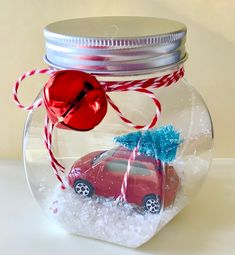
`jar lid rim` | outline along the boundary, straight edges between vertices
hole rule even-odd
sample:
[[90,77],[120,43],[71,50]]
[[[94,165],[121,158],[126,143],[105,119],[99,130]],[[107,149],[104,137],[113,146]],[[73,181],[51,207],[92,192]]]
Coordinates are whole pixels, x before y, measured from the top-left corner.
[[44,30],[44,35],[46,43],[46,59],[53,65],[63,68],[68,68],[84,70],[96,70],[108,72],[141,70],[144,69],[160,67],[173,64],[178,62],[185,58],[185,42],[187,29],[183,23],[166,19],[150,17],[124,16],[107,16],[105,17],[94,17],[82,18],[58,21],[47,25]]
[[[138,42],[142,46],[140,39],[146,39],[145,41],[146,45],[154,45],[160,43],[160,38],[169,44],[169,40],[176,40],[180,37],[185,36],[187,30],[185,25],[183,23],[176,21],[167,19],[152,17],[124,16],[106,16],[102,17],[92,17],[72,19],[65,20],[54,22],[46,26],[44,31],[45,38],[50,37],[56,40],[65,40],[72,39],[66,43],[72,43],[77,40],[80,44],[81,47],[83,44],[92,46],[103,47],[107,45],[107,41],[119,41],[119,43],[123,43],[123,46],[138,46]],[[112,45],[113,46],[119,47],[122,45]],[[138,28],[142,25],[142,29]],[[99,44],[96,40],[100,40]],[[129,41],[130,45],[127,45]]]

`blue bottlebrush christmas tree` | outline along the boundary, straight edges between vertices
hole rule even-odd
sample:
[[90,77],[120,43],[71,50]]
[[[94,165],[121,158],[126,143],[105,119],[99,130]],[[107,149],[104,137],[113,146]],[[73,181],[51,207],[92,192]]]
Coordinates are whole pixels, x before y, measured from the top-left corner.
[[138,146],[138,152],[144,155],[153,157],[160,160],[164,162],[170,162],[174,160],[176,156],[177,149],[182,142],[180,137],[180,133],[171,125],[166,125],[168,126],[163,126],[157,129],[154,129],[129,133],[125,135],[114,137],[114,141],[117,143],[130,150],[132,150]]

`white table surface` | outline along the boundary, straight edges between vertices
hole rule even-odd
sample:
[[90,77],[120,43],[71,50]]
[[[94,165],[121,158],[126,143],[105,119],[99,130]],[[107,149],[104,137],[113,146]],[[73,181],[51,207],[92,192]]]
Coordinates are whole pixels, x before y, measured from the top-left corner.
[[138,249],[131,249],[118,246],[99,241],[84,238],[67,234],[49,221],[39,208],[32,197],[27,186],[22,162],[18,161],[14,161],[0,160],[0,200],[1,204],[0,215],[0,254],[3,255],[36,255],[59,254],[100,255],[142,255],[146,254],[151,255],[164,254],[162,255],[175,254],[185,255],[196,254],[211,254],[215,255],[220,254],[235,254],[235,159],[229,159],[227,160],[214,160],[211,170],[207,179],[202,188],[194,200],[166,226],[150,241]]

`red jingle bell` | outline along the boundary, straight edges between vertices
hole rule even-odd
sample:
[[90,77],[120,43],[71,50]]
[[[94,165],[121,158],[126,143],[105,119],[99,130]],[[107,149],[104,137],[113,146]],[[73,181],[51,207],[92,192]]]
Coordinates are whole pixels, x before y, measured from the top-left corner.
[[101,85],[94,76],[84,72],[73,70],[63,70],[54,73],[44,87],[43,96],[44,103],[49,117],[53,124],[56,124],[56,127],[66,129],[70,129],[84,131],[92,129],[100,123],[104,117],[107,111],[107,101],[105,93]]

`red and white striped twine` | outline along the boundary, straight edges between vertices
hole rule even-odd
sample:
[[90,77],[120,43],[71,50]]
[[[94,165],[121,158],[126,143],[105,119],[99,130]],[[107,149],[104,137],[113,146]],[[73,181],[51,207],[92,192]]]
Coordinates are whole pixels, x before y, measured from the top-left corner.
[[131,168],[131,164],[134,160],[135,162],[135,158],[138,152],[138,144],[137,147],[135,147],[130,156],[128,160],[127,170],[126,171],[124,175],[121,187],[121,191],[120,196],[116,199],[119,201],[125,201],[127,200],[126,197],[128,183],[128,179],[130,172]]
[[[125,117],[119,108],[106,93],[106,97],[108,101],[111,106],[116,112],[122,121],[128,125],[135,129],[142,130],[146,130],[154,127],[158,120],[159,116],[161,112],[161,105],[153,92],[148,89],[155,89],[161,87],[167,87],[175,83],[181,79],[184,75],[184,71],[183,66],[177,70],[169,74],[158,77],[148,79],[127,81],[106,81],[100,82],[103,87],[105,92],[122,92],[133,91],[141,93],[149,97],[153,102],[155,107],[155,111],[154,115],[152,119],[149,124],[143,125],[137,125]],[[49,155],[51,165],[58,180],[60,181],[62,189],[66,189],[62,179],[59,174],[59,171],[64,172],[65,168],[61,165],[55,157],[53,153],[52,146],[52,136],[53,130],[56,125],[51,122],[48,116],[46,116],[44,128],[44,139],[45,145]],[[33,102],[33,105],[25,106],[21,104],[18,98],[18,92],[21,82],[28,77],[37,74],[48,74],[50,75],[57,71],[50,69],[40,69],[38,70],[32,70],[23,74],[14,84],[13,95],[13,99],[18,107],[24,110],[30,111],[35,109],[39,107],[43,104],[43,100],[44,99],[40,98]],[[127,188],[127,182],[130,169],[127,169],[124,178],[121,190],[121,198],[125,200],[125,196]],[[128,161],[128,168],[130,168],[130,162],[133,161],[137,152],[137,147],[131,155],[131,157]]]
[[181,79],[184,75],[184,69],[182,66],[181,68],[169,74],[160,77],[156,77],[148,79],[139,80],[125,81],[118,82],[112,81],[108,81],[101,82],[106,92],[121,92],[132,91],[139,92],[151,98],[154,104],[155,108],[155,113],[152,119],[149,124],[143,125],[137,125],[132,122],[124,116],[117,105],[112,101],[110,97],[106,94],[107,99],[109,103],[116,112],[122,121],[128,125],[136,129],[141,130],[146,130],[152,128],[156,124],[158,119],[161,112],[161,105],[154,93],[148,89],[154,89],[162,87],[167,87]]
[[54,71],[50,69],[41,69],[37,70],[32,70],[25,73],[20,77],[18,79],[15,83],[13,89],[13,98],[17,106],[23,110],[28,110],[26,111],[32,110],[41,106],[43,102],[43,99],[41,98],[35,101],[34,102],[32,105],[26,106],[22,105],[19,100],[18,97],[18,90],[21,82],[25,79],[30,76],[32,76],[36,74],[51,74],[56,71]]
[[56,177],[61,184],[61,188],[64,189],[66,188],[64,183],[62,179],[59,174],[59,172],[60,170],[63,174],[65,169],[59,162],[58,162],[53,153],[52,146],[52,136],[54,128],[57,125],[52,123],[51,123],[49,118],[48,115],[47,115],[45,119],[44,130],[44,142],[49,155],[50,161],[50,163],[52,167]]

